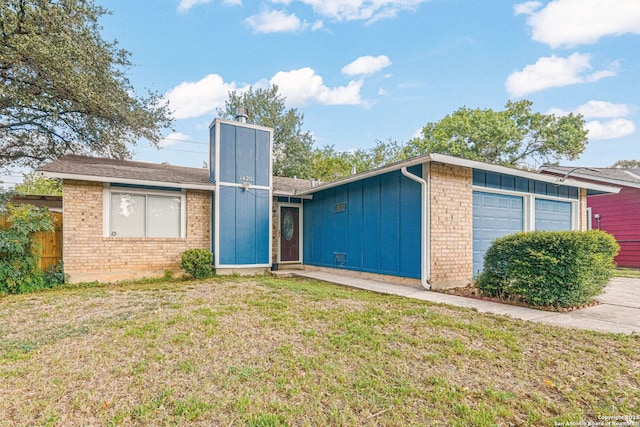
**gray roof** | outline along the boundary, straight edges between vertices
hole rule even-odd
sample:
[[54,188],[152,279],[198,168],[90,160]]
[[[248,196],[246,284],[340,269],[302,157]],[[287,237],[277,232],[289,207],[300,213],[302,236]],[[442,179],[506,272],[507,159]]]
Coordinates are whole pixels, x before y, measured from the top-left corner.
[[541,169],[542,173],[566,176],[568,174],[571,178],[616,185],[640,188],[640,168],[625,169],[617,168],[601,168],[583,167],[561,166],[550,166]]
[[[152,185],[202,189],[213,189],[214,185],[209,181],[209,169],[178,166],[163,163],[163,164],[75,155],[66,155],[41,167],[37,170],[48,175],[68,179],[88,180],[102,182],[114,182],[121,181]],[[276,194],[293,195],[296,190],[303,190],[311,187],[310,180],[279,177],[273,177],[273,189]]]

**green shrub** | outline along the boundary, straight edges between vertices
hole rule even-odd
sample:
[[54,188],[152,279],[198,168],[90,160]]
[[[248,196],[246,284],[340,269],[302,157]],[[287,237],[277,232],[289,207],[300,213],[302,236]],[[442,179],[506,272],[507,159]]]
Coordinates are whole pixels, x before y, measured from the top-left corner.
[[57,264],[49,268],[44,277],[46,286],[51,288],[60,285],[64,284],[68,279],[68,275],[64,274],[64,269],[63,262],[61,261]]
[[34,234],[38,232],[54,232],[53,218],[45,208],[38,208],[28,205],[15,205],[7,204],[3,206],[6,213],[7,227],[0,229],[0,294],[12,294],[28,292],[49,287],[43,273],[39,268],[40,249],[34,242]]
[[619,250],[619,246],[613,237],[605,232],[594,230],[581,232],[577,231],[549,232],[542,231],[518,233],[500,238],[495,240],[485,255],[483,272],[477,277],[476,286],[486,295],[507,298],[524,299],[527,303],[538,306],[554,305],[560,307],[580,305],[588,302],[595,296],[601,293],[608,281],[615,265],[613,260]]
[[213,254],[209,250],[203,249],[190,249],[183,252],[181,258],[181,266],[188,274],[195,278],[204,278],[209,277],[212,273]]

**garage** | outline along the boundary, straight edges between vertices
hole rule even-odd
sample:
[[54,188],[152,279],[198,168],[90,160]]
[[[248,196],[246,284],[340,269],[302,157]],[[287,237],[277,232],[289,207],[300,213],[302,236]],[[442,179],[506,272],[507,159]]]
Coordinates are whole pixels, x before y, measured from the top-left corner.
[[567,202],[535,198],[535,230],[550,231],[557,231],[572,230],[572,202]]
[[473,269],[474,275],[482,270],[484,256],[493,241],[497,238],[523,230],[524,220],[524,208],[523,197],[517,196],[474,191],[473,194]]

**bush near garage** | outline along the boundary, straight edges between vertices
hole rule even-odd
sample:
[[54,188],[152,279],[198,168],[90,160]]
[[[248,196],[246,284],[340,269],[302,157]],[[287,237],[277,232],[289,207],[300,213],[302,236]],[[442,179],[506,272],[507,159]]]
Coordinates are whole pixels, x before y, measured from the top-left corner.
[[585,304],[603,291],[615,267],[614,258],[619,253],[619,246],[612,236],[602,231],[542,231],[515,233],[495,240],[485,255],[484,262],[484,269],[477,278],[476,285],[484,295],[506,299],[522,300],[534,306],[548,306],[567,307]]
[[206,249],[190,249],[183,252],[181,256],[181,266],[188,274],[197,279],[206,278],[212,275],[213,269],[212,271],[213,256],[212,252]]

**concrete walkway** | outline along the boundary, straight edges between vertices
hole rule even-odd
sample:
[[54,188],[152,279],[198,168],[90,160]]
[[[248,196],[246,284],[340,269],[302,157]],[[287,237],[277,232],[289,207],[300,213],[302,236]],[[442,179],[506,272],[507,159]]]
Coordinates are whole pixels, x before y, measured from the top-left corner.
[[290,272],[295,275],[380,293],[395,295],[427,301],[475,309],[479,312],[503,315],[522,320],[544,323],[557,326],[607,332],[629,334],[640,334],[640,279],[620,278],[613,278],[602,295],[596,299],[602,304],[565,313],[550,312],[464,297],[429,291],[408,286],[387,283],[366,279],[350,277],[322,271],[313,271],[298,270]]

